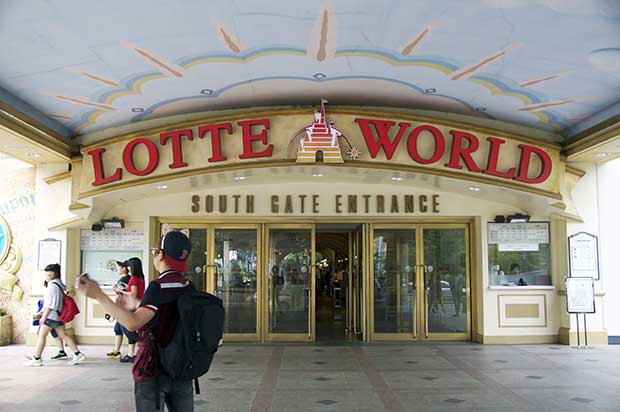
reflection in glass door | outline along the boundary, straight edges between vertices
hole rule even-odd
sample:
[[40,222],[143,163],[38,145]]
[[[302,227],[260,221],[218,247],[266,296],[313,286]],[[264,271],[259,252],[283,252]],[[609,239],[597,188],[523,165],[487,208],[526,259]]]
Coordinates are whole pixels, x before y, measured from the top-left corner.
[[184,232],[188,237],[192,246],[192,250],[187,260],[188,267],[188,271],[185,275],[194,285],[198,291],[207,291],[206,272],[205,274],[206,264],[206,256],[205,254],[207,242],[207,231],[204,226],[198,226],[190,225],[182,226],[178,225],[172,226],[163,224],[160,230],[160,234],[165,230],[179,230]]
[[375,228],[373,232],[373,276],[372,280],[373,312],[373,336],[379,339],[383,338],[394,339],[410,339],[415,337],[416,331],[415,324],[416,320],[414,310],[416,306],[415,272],[416,264],[416,231],[412,229],[386,228]]
[[466,226],[460,225],[445,225],[423,228],[424,269],[426,273],[427,282],[426,317],[426,333],[429,338],[456,338],[467,339],[469,328],[469,303],[468,294],[469,266],[467,236]]
[[268,326],[267,336],[270,340],[314,340],[314,312],[312,305],[314,298],[314,228],[310,225],[276,225],[268,227],[267,240],[268,249],[267,262],[267,272],[268,306],[267,310]]
[[215,227],[213,231],[213,242],[212,263],[215,275],[215,293],[223,302],[226,314],[224,326],[224,332],[227,337],[233,333],[236,339],[258,339],[257,284],[257,265],[258,259],[257,236],[258,231],[256,227],[243,227],[235,228]]

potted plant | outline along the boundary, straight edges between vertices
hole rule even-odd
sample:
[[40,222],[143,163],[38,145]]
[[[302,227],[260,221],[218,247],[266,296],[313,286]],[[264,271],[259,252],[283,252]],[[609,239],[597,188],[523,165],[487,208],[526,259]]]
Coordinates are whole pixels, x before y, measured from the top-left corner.
[[12,338],[12,318],[4,308],[0,308],[0,346],[10,345]]

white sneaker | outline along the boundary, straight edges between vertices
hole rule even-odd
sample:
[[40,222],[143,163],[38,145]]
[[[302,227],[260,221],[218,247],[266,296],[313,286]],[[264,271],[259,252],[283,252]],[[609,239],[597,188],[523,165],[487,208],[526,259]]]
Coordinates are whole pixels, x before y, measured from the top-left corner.
[[30,360],[25,363],[24,362],[24,366],[30,367],[37,366],[43,366],[43,363],[41,358],[37,359],[33,358],[35,357],[33,356],[28,359]]
[[74,354],[73,358],[67,363],[70,365],[76,365],[83,361],[86,357],[83,353],[78,354],[80,355],[76,355]]

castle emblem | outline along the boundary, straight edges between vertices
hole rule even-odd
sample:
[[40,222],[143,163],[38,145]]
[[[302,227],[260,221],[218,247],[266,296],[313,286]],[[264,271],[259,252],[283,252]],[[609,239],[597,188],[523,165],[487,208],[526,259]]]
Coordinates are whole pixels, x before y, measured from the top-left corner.
[[341,131],[336,128],[333,121],[328,121],[325,112],[325,105],[327,101],[324,97],[321,101],[321,107],[320,112],[314,112],[314,122],[302,130],[304,134],[300,140],[297,152],[297,163],[316,163],[318,159],[325,163],[344,163],[341,152],[339,138],[341,137],[345,140],[349,147],[347,153],[352,160],[359,158],[360,152]]

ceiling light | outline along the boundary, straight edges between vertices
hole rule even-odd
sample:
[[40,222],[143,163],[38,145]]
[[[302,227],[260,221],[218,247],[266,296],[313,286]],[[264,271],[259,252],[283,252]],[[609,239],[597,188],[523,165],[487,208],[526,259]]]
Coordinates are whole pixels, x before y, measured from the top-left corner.
[[472,186],[468,188],[470,189],[468,190],[472,191],[477,192],[481,190],[479,187]]
[[202,89],[200,92],[200,94],[206,95],[210,95],[213,94],[213,90],[209,89]]
[[404,179],[401,177],[392,177],[391,179],[394,181],[401,181]]
[[124,220],[115,217],[111,219],[103,219],[101,220],[101,224],[104,229],[121,229],[125,227],[125,225]]
[[30,153],[26,154],[27,157],[32,159],[36,159],[41,157],[41,155],[37,153]]
[[318,173],[316,174],[311,175],[314,177],[322,177],[325,175]]
[[600,158],[606,157],[610,156],[610,153],[604,152],[599,152],[601,153],[597,153],[593,156]]
[[488,109],[485,107],[476,107],[475,110],[479,112],[484,112]]
[[518,213],[515,214],[506,216],[506,221],[509,223],[524,223],[529,222],[531,216]]
[[235,179],[233,180],[241,181],[246,179],[246,177],[244,176],[237,176],[233,178]]
[[429,94],[433,94],[437,92],[438,91],[434,88],[427,88],[426,90],[425,88],[425,93]]
[[136,107],[132,108],[131,111],[135,113],[139,113],[144,112],[144,108]]
[[328,76],[322,73],[317,73],[313,75],[314,78],[318,80],[322,80],[326,78]]
[[166,185],[160,185],[155,188],[158,190],[164,190],[168,188],[168,186]]

